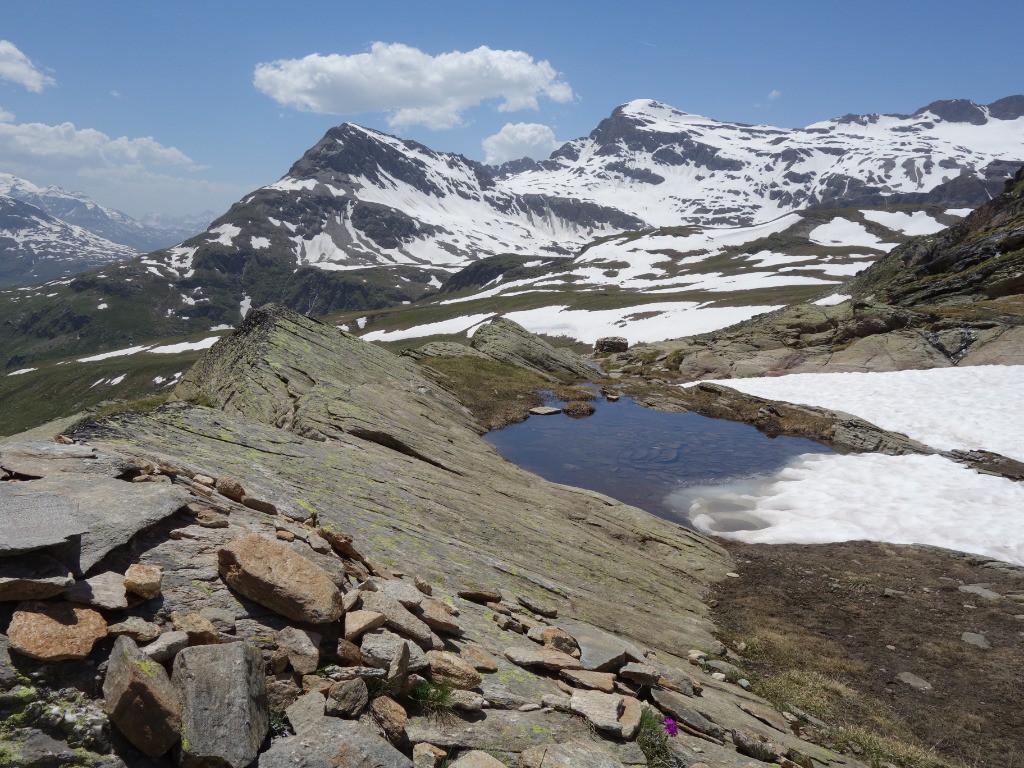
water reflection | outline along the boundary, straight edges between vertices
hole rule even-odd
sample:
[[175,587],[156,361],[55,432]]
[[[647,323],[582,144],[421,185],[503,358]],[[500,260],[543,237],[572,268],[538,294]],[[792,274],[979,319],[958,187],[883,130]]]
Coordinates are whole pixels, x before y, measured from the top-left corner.
[[691,414],[667,413],[645,408],[624,397],[619,402],[594,401],[596,414],[584,419],[572,419],[562,415],[530,417],[527,421],[488,433],[485,438],[507,459],[551,481],[588,488],[642,508],[654,514],[692,527],[689,514],[706,516],[700,521],[702,529],[721,532],[758,529],[764,525],[752,512],[759,487],[801,453],[831,453],[829,449],[810,440],[783,436],[770,439],[750,425]]

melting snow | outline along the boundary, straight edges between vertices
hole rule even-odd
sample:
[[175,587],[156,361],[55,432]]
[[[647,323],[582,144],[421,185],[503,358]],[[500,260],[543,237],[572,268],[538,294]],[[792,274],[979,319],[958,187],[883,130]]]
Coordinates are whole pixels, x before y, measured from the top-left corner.
[[122,356],[134,355],[149,348],[147,344],[103,353],[95,355],[77,359],[77,362],[94,362]]
[[864,217],[870,221],[880,224],[892,230],[898,231],[908,236],[915,236],[933,234],[946,228],[944,224],[940,223],[923,211],[907,212],[895,212],[866,210],[861,212]]
[[9,373],[8,372],[7,376],[13,376],[25,374],[31,372],[38,370],[38,368],[31,367],[29,368],[20,369]]
[[173,354],[193,350],[200,350],[207,349],[213,346],[221,337],[219,335],[208,337],[196,342],[183,342],[175,344],[152,347],[146,351],[150,353],[163,354]]
[[257,250],[269,248],[271,244],[269,238],[256,236],[251,236],[251,244],[252,248]]
[[243,297],[240,303],[240,313],[242,318],[246,317],[251,308],[252,300],[250,296],[243,294]]
[[817,300],[812,303],[821,306],[830,306],[839,304],[852,298],[850,295],[840,294],[833,294]]
[[241,228],[232,224],[224,224],[209,230],[210,235],[218,235],[210,240],[214,242],[227,246],[233,246],[233,238],[241,233]]
[[842,217],[837,217],[827,223],[820,225],[812,230],[809,234],[809,239],[815,243],[828,246],[855,246],[886,250],[892,249],[896,245],[884,243],[876,236],[872,234],[861,224]]

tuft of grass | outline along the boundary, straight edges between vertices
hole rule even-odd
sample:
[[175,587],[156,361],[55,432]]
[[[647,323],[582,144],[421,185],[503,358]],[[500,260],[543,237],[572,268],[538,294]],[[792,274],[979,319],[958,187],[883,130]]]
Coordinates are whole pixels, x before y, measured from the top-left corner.
[[668,744],[668,735],[665,729],[663,721],[653,709],[646,707],[642,710],[640,726],[636,739],[637,744],[647,759],[648,768],[674,768],[675,762]]
[[884,736],[865,728],[850,726],[829,729],[823,736],[826,741],[834,746],[836,750],[849,754],[855,754],[873,768],[881,768],[888,765],[894,765],[900,768],[950,768],[951,764],[937,755],[934,751],[921,748],[903,741]]
[[166,403],[171,393],[146,396],[129,400],[115,402],[99,407],[89,418],[98,419],[118,413],[131,411],[135,412],[150,413]]
[[454,709],[452,705],[452,687],[444,683],[436,683],[429,681],[423,681],[414,688],[410,696],[424,714],[430,717],[445,717],[454,715]]
[[553,395],[564,402],[582,402],[596,400],[598,395],[592,390],[581,387],[562,387],[554,390]]

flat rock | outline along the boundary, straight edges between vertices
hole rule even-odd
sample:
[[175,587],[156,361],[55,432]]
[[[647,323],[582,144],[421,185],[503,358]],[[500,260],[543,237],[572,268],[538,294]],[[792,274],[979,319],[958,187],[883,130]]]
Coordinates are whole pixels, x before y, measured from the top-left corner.
[[108,626],[108,634],[115,637],[125,635],[131,638],[137,642],[148,643],[154,640],[160,636],[162,629],[159,625],[145,620],[138,616],[131,616],[123,621]]
[[42,600],[60,594],[73,584],[74,580],[70,571],[65,565],[52,557],[39,553],[4,558],[0,570],[0,601]]
[[570,709],[575,713],[583,716],[599,730],[611,733],[615,735],[621,735],[621,726],[618,720],[623,711],[623,696],[616,694],[608,694],[590,690],[573,692],[570,702]]
[[604,749],[592,742],[574,741],[566,743],[538,746],[528,749],[521,753],[517,764],[518,768],[590,768],[624,768],[624,764],[613,757]]
[[569,655],[553,649],[544,647],[538,648],[513,647],[505,649],[504,654],[508,660],[520,666],[527,667],[540,667],[552,670],[579,669],[583,666],[580,661]]
[[[402,637],[386,629],[380,629],[366,633],[362,639],[360,650],[364,663],[385,670],[389,668],[401,644],[406,642]],[[424,652],[416,644],[409,644],[410,659],[409,664],[409,671],[416,672],[429,668],[429,662]]]
[[218,551],[219,571],[226,584],[243,595],[292,620],[312,624],[326,624],[337,620],[342,614],[342,594],[326,572],[308,559],[298,554],[279,542],[253,534],[248,534],[231,541]]
[[1002,595],[988,588],[987,584],[974,584],[970,585],[962,585],[958,587],[958,590],[963,593],[973,594],[986,600],[997,601],[1002,599]]
[[499,668],[497,660],[489,653],[480,648],[468,644],[461,649],[461,655],[478,671],[490,673],[496,672]]
[[991,649],[991,644],[985,635],[979,633],[969,632],[964,632],[961,636],[963,642],[983,650]]
[[269,716],[263,657],[258,649],[247,643],[231,643],[223,645],[208,645],[185,648],[175,658],[172,680],[182,699],[182,733],[180,765],[186,768],[213,765],[225,765],[231,768],[243,768],[253,761],[269,729]]
[[397,600],[404,606],[410,609],[420,605],[423,601],[425,596],[412,582],[394,579],[390,580],[382,580],[379,586],[379,591],[391,596]]
[[463,754],[453,762],[449,764],[450,768],[506,768],[505,764],[489,754],[479,750],[473,750]]
[[485,708],[486,700],[482,695],[469,690],[456,689],[452,691],[449,697],[449,703],[452,708],[460,711],[469,712],[478,712]]
[[910,672],[902,672],[897,675],[898,680],[918,691],[928,692],[934,689],[928,681]]
[[75,583],[65,593],[65,599],[74,602],[86,604],[104,610],[123,610],[128,608],[128,599],[124,584],[124,577],[120,574],[112,571],[108,571]]
[[69,603],[26,602],[19,605],[12,618],[7,633],[12,649],[26,656],[47,662],[85,658],[91,651],[95,643],[107,635],[107,623],[99,613],[90,608],[75,606]]
[[647,664],[642,664],[633,662],[625,665],[618,672],[619,676],[640,685],[648,686],[655,685],[661,677],[661,670],[657,667]]
[[614,671],[627,662],[644,662],[645,658],[640,650],[633,644],[606,631],[585,622],[566,620],[560,620],[556,625],[575,639],[581,651],[580,664],[583,669],[597,671]]
[[348,611],[344,616],[344,629],[345,639],[355,643],[367,632],[383,627],[387,617],[375,611],[362,610]]
[[320,691],[312,691],[299,696],[285,711],[285,715],[296,734],[302,736],[308,731],[315,729],[325,717],[326,705],[326,697]]
[[[109,552],[127,543],[140,531],[168,517],[186,506],[193,499],[183,487],[166,483],[129,483],[110,477],[88,474],[61,473],[6,487],[0,506],[0,542],[13,542],[14,551],[23,551],[28,541],[26,527],[38,526],[31,548],[53,547],[49,552],[77,575],[87,572]],[[54,546],[77,537],[78,546]],[[46,522],[52,519],[53,528]]]
[[558,611],[557,607],[523,594],[518,595],[518,602],[526,609],[538,615],[548,618],[554,618],[558,616]]
[[493,603],[497,603],[501,602],[502,596],[498,590],[479,586],[470,586],[457,591],[458,597],[473,602],[481,604]]
[[134,640],[127,636],[121,636],[116,641],[111,652],[103,685],[104,709],[116,726],[129,741],[147,756],[156,757],[165,753],[178,741],[180,734],[180,698],[164,667],[140,651]]
[[335,718],[325,718],[302,735],[277,739],[267,751],[259,755],[255,768],[413,768],[413,763],[367,725],[358,721]]
[[528,410],[531,415],[545,416],[556,415],[562,412],[561,408],[550,406],[545,406],[536,406]]
[[560,676],[569,683],[581,688],[594,689],[606,693],[612,693],[615,689],[615,674],[611,673],[569,669],[561,671]]
[[463,629],[452,614],[448,606],[440,600],[425,597],[420,604],[415,612],[418,617],[429,627],[436,632],[453,636],[459,636],[463,635]]
[[412,640],[425,650],[444,647],[442,643],[428,626],[411,612],[395,598],[382,592],[364,592],[361,599],[362,610],[380,613],[385,617],[385,626],[397,633]]
[[155,661],[164,662],[173,658],[182,650],[188,646],[189,640],[187,633],[180,631],[163,632],[155,641],[141,649],[145,654]]
[[652,688],[650,694],[653,701],[662,712],[671,717],[679,724],[701,733],[720,740],[725,735],[725,729],[705,717],[692,707],[689,700],[684,696],[671,691],[656,688]]
[[476,688],[482,681],[482,677],[471,664],[454,653],[431,650],[426,653],[430,665],[431,677],[435,682],[445,682],[454,688],[466,690]]

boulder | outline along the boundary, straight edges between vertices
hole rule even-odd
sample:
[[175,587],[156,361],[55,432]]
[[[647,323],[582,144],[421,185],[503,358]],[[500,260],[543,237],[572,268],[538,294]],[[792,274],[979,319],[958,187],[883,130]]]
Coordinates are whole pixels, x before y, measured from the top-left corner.
[[444,602],[431,598],[424,598],[415,613],[430,628],[436,632],[457,637],[463,635],[463,629],[453,616],[449,607]]
[[478,750],[473,750],[463,754],[453,762],[449,764],[450,768],[506,768],[505,764],[495,758],[486,752]]
[[103,685],[104,709],[112,721],[126,738],[147,756],[156,757],[165,753],[178,741],[180,733],[180,698],[164,667],[140,651],[134,640],[123,634],[116,641],[111,652]]
[[218,551],[219,571],[226,584],[246,597],[294,621],[312,624],[326,624],[337,620],[342,614],[342,594],[326,572],[308,559],[277,542],[254,534],[248,534],[233,540]]
[[628,340],[623,337],[603,337],[596,340],[594,347],[595,353],[617,353],[626,352],[629,347]]
[[409,672],[417,672],[428,668],[429,662],[424,652],[416,645],[407,643],[402,637],[386,629],[379,629],[367,633],[363,636],[361,645],[359,650],[364,663],[382,669],[389,669],[399,647],[404,643],[408,644],[410,653]]
[[128,608],[128,601],[124,583],[124,577],[119,573],[108,571],[75,583],[65,593],[65,599],[104,610],[123,610]]
[[361,636],[367,632],[383,627],[386,619],[382,613],[364,610],[348,611],[344,617],[345,639],[351,642],[357,642]]
[[28,657],[48,662],[85,658],[91,651],[95,643],[107,635],[107,623],[99,613],[89,608],[74,606],[69,603],[26,602],[19,605],[12,618],[8,630],[8,636],[12,649]]
[[74,583],[72,575],[67,567],[52,557],[39,553],[3,558],[3,567],[0,573],[0,602],[30,600],[41,600],[61,594]]
[[224,765],[233,768],[243,768],[253,761],[269,729],[268,701],[262,653],[249,643],[231,643],[222,645],[209,645],[186,648],[175,657],[172,680],[179,692],[182,702],[182,736],[180,765],[186,768],[211,765]]
[[154,599],[160,595],[162,584],[162,568],[154,565],[145,565],[136,563],[129,566],[124,575],[124,588],[129,592],[145,599]]
[[577,690],[572,695],[570,702],[571,711],[585,717],[598,730],[608,732],[617,736],[622,734],[619,719],[623,712],[624,705],[622,696],[617,694],[608,694],[591,690],[583,691]]
[[399,743],[405,740],[405,726],[408,720],[408,716],[403,706],[389,696],[383,695],[373,699],[370,705],[370,711],[373,717],[380,726],[389,740],[393,743]]
[[531,629],[527,634],[529,638],[546,646],[570,655],[579,656],[580,650],[576,640],[563,630],[556,627],[549,627],[540,625]]
[[629,661],[644,662],[645,658],[640,650],[633,644],[619,637],[587,623],[578,621],[560,620],[558,626],[576,640],[581,652],[580,661],[580,668],[593,671],[614,671]]
[[471,341],[472,347],[497,360],[534,371],[549,380],[568,378],[590,378],[594,372],[580,357],[570,351],[554,347],[513,321],[499,317],[479,327],[475,332]]
[[434,681],[446,683],[454,688],[466,690],[478,687],[482,681],[482,676],[474,669],[472,665],[454,653],[433,650],[426,653],[430,667],[431,677]]
[[525,595],[518,595],[518,602],[528,610],[538,615],[548,618],[553,618],[557,617],[558,613],[557,607]]
[[220,634],[218,630],[209,619],[197,613],[183,615],[173,614],[174,631],[183,632],[188,636],[188,646],[216,644],[220,642]]
[[285,711],[285,715],[296,734],[300,736],[313,729],[324,719],[326,708],[326,697],[321,691],[311,691],[297,698]]
[[424,599],[424,594],[418,590],[412,582],[396,580],[385,580],[380,583],[378,591],[382,592],[396,599],[406,607],[412,609],[421,604]]
[[331,765],[340,768],[413,768],[413,763],[363,722],[328,717],[323,719],[300,736],[276,739],[270,749],[260,755],[254,768],[324,768]]
[[458,597],[473,602],[483,604],[501,602],[502,597],[500,592],[496,590],[482,587],[472,586],[457,591]]
[[233,478],[225,476],[216,478],[214,486],[218,493],[234,501],[241,503],[246,494],[244,489],[240,482]]

